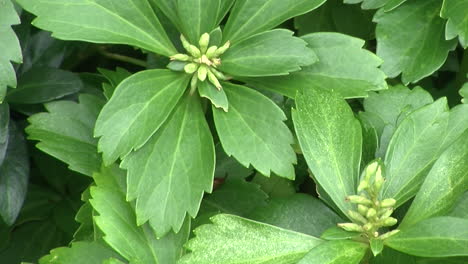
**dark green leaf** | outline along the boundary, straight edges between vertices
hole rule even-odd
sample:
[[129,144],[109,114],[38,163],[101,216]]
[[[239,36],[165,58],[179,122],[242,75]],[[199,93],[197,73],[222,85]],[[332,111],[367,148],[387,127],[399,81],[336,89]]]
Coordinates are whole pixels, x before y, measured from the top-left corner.
[[431,74],[442,66],[446,59],[449,51],[453,50],[456,45],[456,40],[446,41],[444,34],[444,20],[438,16],[441,4],[441,0],[428,0],[426,1],[409,1],[391,12],[384,12],[384,10],[379,10],[375,15],[374,20],[377,24],[376,32],[377,40],[377,55],[384,60],[382,70],[390,77],[395,77],[402,73],[402,79],[403,83],[414,83]]
[[359,264],[363,258],[366,252],[368,247],[366,244],[352,241],[344,240],[339,240],[335,241],[329,241],[322,244],[314,248],[302,259],[297,264]]
[[258,0],[254,1],[242,0],[237,0],[234,5],[228,20],[224,29],[224,40],[229,40],[234,43],[253,35],[270,29],[291,18],[308,12],[316,8],[325,2],[325,0]]
[[50,264],[54,263],[67,264],[75,264],[82,263],[85,258],[87,264],[100,264],[106,259],[112,257],[119,257],[112,249],[98,242],[76,242],[71,244],[71,247],[65,247],[57,248],[52,250],[49,255],[43,257],[39,260],[39,264]]
[[386,245],[392,248],[405,253],[418,256],[427,257],[439,257],[462,256],[468,256],[468,220],[466,219],[451,217],[437,217],[424,220],[418,224],[402,230],[398,233],[385,241]]
[[[371,259],[370,264],[416,264],[416,257],[409,255],[403,253],[392,249],[387,247],[385,247],[382,253],[376,257]],[[449,264],[444,262],[443,264],[447,264]],[[443,263],[436,263],[438,264],[442,264]]]
[[352,207],[349,203],[345,202],[345,197],[355,193],[358,179],[361,155],[362,141],[362,135],[360,123],[354,116],[352,111],[348,104],[335,91],[310,89],[298,94],[296,100],[297,110],[294,110],[292,114],[296,131],[301,148],[308,165],[314,175],[315,179],[318,183],[327,193],[342,212],[345,213]]
[[276,29],[255,35],[242,41],[236,43],[226,51],[222,58],[221,70],[231,75],[245,77],[285,75],[291,72],[300,70],[302,66],[306,66],[312,64],[317,61],[317,57],[312,50],[306,47],[307,43],[300,39],[292,36],[294,32],[283,29]]
[[10,115],[9,106],[7,103],[4,103],[0,104],[0,166],[2,165],[4,160],[8,145],[9,129]]
[[233,156],[242,164],[248,168],[250,164],[256,169],[264,175],[268,177],[272,171],[280,176],[290,179],[294,179],[294,168],[292,164],[296,163],[296,157],[291,145],[294,141],[291,133],[288,128],[283,122],[286,118],[282,110],[269,99],[258,92],[243,86],[226,83],[224,83],[223,88],[227,95],[229,102],[229,111],[225,112],[219,109],[213,108],[214,119],[220,140],[225,151],[229,156]]
[[282,198],[291,196],[295,194],[296,190],[294,186],[294,182],[288,179],[281,177],[277,176],[274,174],[270,175],[268,178],[259,173],[256,173],[254,178],[251,181],[259,185],[260,185],[261,189],[271,198]]
[[460,42],[465,49],[468,47],[468,18],[467,20],[466,15],[468,8],[468,2],[461,0],[444,0],[442,8],[440,12],[441,17],[448,19],[445,30],[445,35],[446,39],[454,39],[458,34]]
[[228,102],[227,97],[223,89],[219,90],[210,82],[206,81],[202,82],[199,82],[198,87],[198,91],[200,96],[209,99],[213,105],[217,108],[220,108],[226,112],[228,112],[228,108],[229,106]]
[[155,14],[148,0],[132,1],[134,0],[115,0],[111,1],[93,0],[63,0],[55,1],[39,0],[35,1],[23,0],[16,1],[25,9],[38,17],[32,22],[37,27],[52,32],[54,37],[65,40],[78,40],[99,43],[128,44],[163,55],[168,56],[174,55],[177,51],[172,44]]
[[309,251],[321,243],[321,240],[307,235],[287,230],[261,223],[230,215],[218,215],[212,218],[213,225],[203,225],[195,230],[196,237],[188,242],[185,246],[192,252],[181,259],[177,264],[210,264],[215,263],[219,264],[238,263],[261,264],[295,264]]
[[104,107],[98,117],[95,130],[95,136],[102,136],[99,142],[98,148],[103,154],[103,159],[105,164],[110,164],[115,161],[118,157],[123,157],[135,149],[142,147],[149,139],[161,126],[168,117],[185,90],[190,79],[189,75],[168,70],[147,70],[133,75],[121,83],[116,89],[110,100]]
[[182,225],[187,212],[192,217],[196,217],[204,191],[211,192],[213,180],[215,156],[213,140],[198,98],[194,96],[187,96],[181,101],[165,124],[158,130],[142,148],[127,155],[120,166],[128,170],[127,182],[128,180],[127,199],[132,200],[136,199],[136,208],[137,222],[139,226],[149,220],[152,227],[156,230],[156,234],[160,237],[172,229],[177,233]]
[[39,149],[68,164],[70,169],[81,173],[85,175],[91,176],[93,172],[98,171],[101,165],[101,159],[97,152],[97,141],[93,136],[93,130],[97,116],[104,102],[100,99],[92,95],[86,95],[80,95],[80,103],[76,103],[71,101],[58,101],[49,103],[45,105],[49,113],[41,113],[31,116],[28,120],[30,124],[25,131],[29,134],[28,139],[41,141],[35,146]]

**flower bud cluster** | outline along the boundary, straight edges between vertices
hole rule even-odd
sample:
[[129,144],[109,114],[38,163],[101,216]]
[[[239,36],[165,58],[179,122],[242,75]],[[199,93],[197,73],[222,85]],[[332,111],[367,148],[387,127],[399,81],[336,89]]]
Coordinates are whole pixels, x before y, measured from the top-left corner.
[[191,82],[191,94],[196,89],[198,81],[204,81],[207,79],[219,90],[223,89],[219,81],[220,80],[227,80],[226,76],[216,69],[221,64],[221,60],[219,57],[227,51],[230,46],[230,42],[228,40],[222,47],[213,46],[209,46],[210,40],[210,36],[208,33],[204,33],[200,38],[198,47],[189,43],[182,34],[181,37],[181,41],[184,48],[187,52],[187,54],[176,54],[170,57],[171,60],[186,62],[187,63],[184,68],[184,71],[189,74],[193,74]]
[[396,200],[391,198],[380,200],[379,198],[379,194],[385,181],[385,179],[382,174],[382,168],[380,160],[377,160],[370,163],[365,169],[361,177],[361,179],[357,189],[358,195],[349,195],[345,200],[356,205],[356,211],[350,210],[346,213],[353,223],[342,223],[337,225],[347,231],[356,232],[360,232],[364,234],[370,239],[374,238],[385,239],[399,232],[399,230],[394,230],[381,235],[380,235],[378,230],[383,227],[388,227],[396,225],[398,220],[392,217],[391,216],[394,210],[393,206],[396,204]]

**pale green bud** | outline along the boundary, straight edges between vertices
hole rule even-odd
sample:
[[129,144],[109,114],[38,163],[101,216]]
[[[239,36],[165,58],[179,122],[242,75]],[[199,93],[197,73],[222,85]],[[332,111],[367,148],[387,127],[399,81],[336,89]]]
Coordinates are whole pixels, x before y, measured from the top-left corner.
[[347,231],[352,232],[362,232],[364,231],[362,227],[362,226],[359,225],[354,223],[339,223],[338,226],[339,227]]
[[204,65],[200,65],[200,66],[198,70],[198,79],[201,81],[205,81],[207,77],[207,71],[208,71],[206,66]]
[[207,33],[203,33],[199,40],[199,44],[201,52],[204,53],[206,52],[209,44],[210,39],[210,35]]
[[399,232],[401,231],[397,229],[395,230],[393,230],[389,232],[383,234],[378,238],[384,240],[389,238],[390,237],[398,233]]
[[215,53],[218,48],[217,46],[211,46],[211,48],[210,46],[206,52],[206,56],[211,59],[212,58],[214,57]]
[[374,225],[370,222],[366,223],[363,227],[364,231],[368,231],[372,229],[373,227],[374,229]]
[[191,79],[190,88],[191,86],[189,94],[192,95],[193,95],[196,90],[198,82],[198,78],[197,75],[194,74]]
[[184,66],[184,71],[189,74],[191,74],[198,70],[199,65],[195,63],[190,63]]
[[378,161],[374,161],[366,167],[365,172],[365,180],[369,182],[371,178],[375,173],[379,165]]
[[209,81],[219,90],[223,89],[222,88],[221,84],[220,83],[215,75],[214,73],[213,75],[212,69],[208,69],[208,73],[207,71]]
[[185,61],[190,61],[192,58],[186,54],[176,54],[172,56],[170,56],[170,60]]
[[385,181],[384,177],[382,175],[382,171],[380,166],[379,166],[376,172],[376,174],[374,182],[374,187],[377,194],[379,193]]
[[215,52],[214,57],[218,57],[226,52],[227,50],[230,46],[230,41],[227,41],[224,45],[218,48]]
[[184,49],[188,51],[190,44],[182,34],[180,37],[180,39],[181,41],[184,48]]
[[377,214],[376,210],[374,208],[370,208],[367,213],[366,216],[368,219],[375,218]]
[[360,192],[368,188],[369,186],[369,182],[364,179],[362,180],[361,181],[357,189],[358,192]]
[[380,215],[379,218],[381,219],[385,219],[391,216],[393,212],[393,208],[386,208],[378,215]]
[[196,58],[200,58],[202,54],[201,53],[201,52],[197,47],[193,45],[189,45],[188,50],[187,50],[190,54]]
[[386,208],[391,207],[392,207],[396,204],[396,200],[391,198],[387,199],[385,199],[380,202],[380,207]]
[[210,68],[211,72],[218,78],[216,79],[225,80],[227,79],[225,75],[217,70],[213,68]]
[[357,207],[358,212],[362,215],[364,216],[366,215],[368,210],[369,210],[369,208],[363,205],[359,204]]
[[388,226],[386,227],[392,226],[396,224],[397,224],[398,220],[392,217],[388,217],[388,218],[382,220],[381,224],[383,225],[381,226]]
[[353,220],[357,222],[361,222],[362,224],[366,224],[368,222],[366,218],[357,212],[350,210],[348,210],[348,216]]
[[351,196],[347,196],[346,201],[348,201],[355,204],[370,205],[372,205],[372,201],[364,197],[357,195],[349,195]]

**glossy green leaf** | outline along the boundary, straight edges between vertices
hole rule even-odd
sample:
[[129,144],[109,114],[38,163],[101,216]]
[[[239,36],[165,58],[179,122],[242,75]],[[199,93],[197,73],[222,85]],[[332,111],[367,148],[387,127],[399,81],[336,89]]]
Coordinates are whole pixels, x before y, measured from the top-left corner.
[[2,0],[0,11],[0,50],[3,50],[0,54],[0,103],[2,103],[4,99],[7,90],[7,86],[16,87],[16,74],[11,62],[22,63],[22,54],[20,44],[16,35],[11,26],[21,23],[13,4],[10,0]]
[[310,89],[297,94],[296,103],[297,109],[292,112],[293,119],[300,146],[309,167],[319,185],[323,188],[338,207],[345,214],[351,208],[351,204],[345,202],[345,197],[355,193],[359,175],[359,170],[361,157],[362,141],[361,127],[359,121],[355,118],[351,109],[344,99],[336,92],[327,90]]
[[99,0],[63,0],[55,1],[39,0],[35,1],[25,0],[19,0],[18,2],[23,8],[37,16],[33,23],[36,26],[47,31],[51,31],[54,37],[65,40],[77,40],[98,43],[102,43],[125,44],[134,46],[163,55],[168,56],[174,55],[177,51],[172,44],[148,1],[149,0],[132,1],[134,0],[115,0],[111,1]]
[[210,264],[215,263],[219,264],[238,263],[261,264],[295,264],[309,251],[323,241],[314,237],[253,221],[236,216],[223,214],[215,216],[211,219],[213,224],[201,226],[194,231],[196,237],[188,242],[185,246],[192,252],[182,258],[177,264]]
[[148,70],[137,73],[126,79],[117,87],[112,97],[102,110],[96,122],[95,136],[102,136],[99,141],[98,150],[103,153],[103,159],[105,164],[110,164],[120,157],[123,157],[135,149],[142,147],[149,139],[161,126],[168,117],[185,90],[190,79],[189,75],[168,70]]
[[94,217],[97,226],[105,233],[104,240],[121,255],[133,263],[158,264],[175,264],[177,259],[182,254],[182,245],[188,237],[189,231],[189,224],[184,225],[184,227],[177,235],[172,232],[159,240],[158,237],[148,224],[138,226],[135,220],[136,218],[133,206],[125,200],[125,172],[115,167],[109,168],[105,168],[99,173],[93,175],[97,186],[91,188],[91,194],[92,198],[90,202],[99,215]]
[[327,229],[343,221],[342,219],[322,202],[314,197],[304,194],[299,193],[289,197],[272,199],[267,206],[257,209],[250,214],[248,218],[261,222],[273,225],[282,228],[318,237]]
[[1,104],[0,105],[0,166],[1,166],[4,160],[5,156],[8,146],[9,129],[10,115],[9,106],[7,103],[3,103]]
[[223,89],[219,90],[210,82],[209,81],[205,81],[203,82],[199,82],[198,87],[198,91],[200,96],[206,98],[211,101],[211,102],[216,108],[220,108],[226,112],[228,112],[229,107],[229,103],[228,102],[227,97]]
[[364,44],[362,40],[341,34],[337,33],[314,33],[301,37],[307,42],[309,47],[316,53],[319,61],[309,66],[304,67],[301,71],[292,73],[286,76],[259,78],[250,78],[246,80],[248,84],[255,87],[274,91],[291,98],[295,97],[297,90],[301,91],[313,88],[319,88],[332,89],[340,93],[343,97],[347,98],[366,97],[368,91],[386,89],[387,85],[385,81],[386,75],[377,67],[381,64],[381,60],[374,54],[362,48]]
[[368,248],[367,244],[352,241],[344,240],[338,240],[336,241],[329,241],[322,244],[312,249],[303,259],[298,262],[298,264],[359,264],[363,258]]
[[29,162],[26,145],[22,132],[17,126],[16,124],[10,121],[9,128],[8,144],[5,157],[0,167],[0,215],[6,225],[12,225],[15,221],[21,209],[26,196],[29,174]]
[[402,230],[398,233],[385,241],[386,245],[392,248],[405,253],[417,256],[428,257],[440,257],[463,256],[468,256],[468,220],[466,219],[451,217],[438,217],[427,219],[417,224]]
[[230,40],[233,44],[257,33],[268,30],[291,18],[308,12],[318,7],[326,1],[324,0],[258,0],[254,1],[242,0],[236,0],[223,32],[225,41]]
[[408,115],[401,123],[396,130],[389,144],[385,158],[387,180],[383,187],[382,193],[382,197],[387,198],[393,198],[397,200],[397,206],[401,205],[415,195],[423,182],[427,174],[434,163],[445,149],[457,139],[468,127],[468,107],[465,105],[460,105],[449,111],[445,97],[435,102],[420,108]]
[[468,8],[468,1],[460,0],[444,0],[440,13],[441,17],[448,19],[445,30],[445,35],[446,39],[454,39],[458,34],[460,42],[465,49],[468,47],[468,20],[466,15]]
[[101,158],[97,151],[97,139],[93,138],[93,129],[98,115],[104,103],[101,99],[92,95],[81,94],[79,98],[79,104],[72,101],[57,101],[46,104],[47,113],[41,113],[31,116],[28,120],[30,124],[26,129],[28,135],[28,139],[40,141],[36,147],[46,153],[68,164],[70,169],[81,173],[85,175],[91,176],[93,172],[98,171],[101,165]]
[[405,228],[418,223],[420,221],[431,217],[444,215],[451,210],[453,206],[466,190],[468,190],[468,129],[461,136],[446,149],[435,163],[421,187],[409,210],[406,214],[399,228]]
[[187,211],[190,216],[196,217],[204,191],[211,192],[213,181],[215,157],[213,140],[198,97],[188,96],[181,100],[171,116],[166,122],[150,139],[142,148],[127,155],[120,166],[128,170],[127,182],[128,180],[127,199],[132,200],[136,199],[136,207],[137,223],[141,225],[149,220],[157,235],[161,237],[171,229],[178,232],[182,225]]
[[91,264],[101,264],[106,259],[112,257],[119,257],[112,249],[98,242],[76,242],[71,244],[71,247],[65,247],[57,248],[52,250],[49,255],[43,257],[39,260],[39,264],[50,264],[54,263],[67,264],[77,264],[83,262],[84,257],[86,259],[86,263]]
[[225,112],[219,109],[213,108],[214,119],[217,131],[222,145],[226,153],[230,156],[234,156],[240,163],[246,167],[252,166],[265,176],[269,176],[271,172],[283,177],[290,179],[294,179],[294,169],[293,164],[296,163],[296,156],[291,146],[294,141],[292,134],[284,123],[286,117],[282,110],[269,99],[258,92],[243,86],[226,83],[224,83],[223,88],[227,95],[229,103],[229,111]]
[[302,66],[307,66],[317,61],[317,58],[312,50],[306,47],[307,43],[300,39],[292,36],[294,32],[284,29],[277,29],[258,34],[239,42],[230,47],[222,57],[222,62],[220,69],[230,75],[250,77],[259,76],[266,76],[285,75],[291,72],[300,70]]
[[444,20],[438,16],[441,4],[439,0],[429,0],[425,1],[409,1],[389,13],[379,9],[373,20],[377,23],[376,33],[377,41],[377,55],[384,60],[382,70],[390,77],[395,77],[402,73],[402,81],[406,84],[415,82],[430,75],[442,66],[447,58],[448,52],[454,49],[456,45],[456,40],[446,41],[444,34]]
[[78,92],[83,88],[83,84],[78,75],[67,71],[53,68],[39,67],[41,68],[33,68],[21,76],[18,82],[17,89],[14,89],[9,92],[6,99],[9,103],[30,104],[44,103]]

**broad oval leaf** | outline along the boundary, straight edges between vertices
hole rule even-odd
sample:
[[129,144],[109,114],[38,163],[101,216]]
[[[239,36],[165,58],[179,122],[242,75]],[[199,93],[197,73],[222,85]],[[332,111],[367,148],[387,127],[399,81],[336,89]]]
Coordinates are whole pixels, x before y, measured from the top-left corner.
[[430,217],[443,215],[449,211],[465,191],[468,190],[468,130],[466,130],[448,149],[444,151],[434,165],[426,178],[410,208],[399,227],[401,229],[408,227]]
[[381,59],[374,54],[364,49],[363,50],[364,41],[353,37],[337,33],[313,33],[302,37],[307,43],[309,48],[313,50],[317,56],[318,62],[305,67],[300,71],[284,76],[275,77],[253,78],[249,78],[244,81],[255,87],[274,91],[292,98],[296,97],[296,91],[301,91],[316,87],[328,89],[333,89],[338,92],[345,98],[366,97],[368,91],[386,89],[385,74],[378,68],[381,63]]
[[300,39],[293,36],[293,32],[285,29],[277,29],[258,34],[235,44],[226,51],[222,58],[221,70],[233,76],[264,76],[285,75],[291,72],[300,70],[302,66],[306,66],[318,61],[313,51],[306,47],[307,43]]
[[468,8],[468,1],[460,0],[444,0],[442,8],[440,12],[441,17],[448,19],[445,30],[445,35],[446,39],[454,39],[458,34],[460,42],[465,49],[468,47],[468,20],[466,15]]
[[189,75],[168,70],[161,70],[148,70],[137,73],[126,79],[118,86],[110,100],[103,108],[96,122],[95,136],[102,136],[99,141],[98,150],[103,153],[103,159],[105,164],[110,164],[120,157],[125,156],[134,149],[137,149],[144,145],[166,120],[184,92],[190,79]]
[[39,264],[51,264],[55,263],[66,264],[74,264],[79,263],[86,259],[86,263],[91,264],[102,264],[102,262],[108,258],[113,257],[119,258],[119,255],[116,253],[106,245],[101,242],[95,242],[97,241],[89,242],[80,241],[72,243],[70,247],[62,247],[51,250],[50,254],[43,257],[39,260]]
[[127,182],[128,180],[127,199],[132,200],[136,199],[136,207],[137,223],[141,225],[149,220],[157,235],[161,237],[171,229],[178,232],[182,225],[187,211],[193,218],[197,214],[204,191],[211,192],[214,172],[215,155],[213,140],[198,97],[188,96],[182,99],[167,122],[160,128],[142,148],[125,156],[121,166],[128,170]]
[[7,86],[16,87],[16,74],[11,62],[22,63],[22,53],[19,41],[15,33],[11,27],[13,25],[19,24],[20,20],[17,14],[13,4],[10,0],[2,0],[0,11],[0,50],[2,51],[0,54],[0,103],[2,103],[4,99],[7,90]]
[[438,217],[426,219],[417,224],[402,230],[398,233],[385,241],[386,245],[392,248],[405,253],[417,256],[426,257],[441,257],[464,256],[468,256],[468,220],[466,219],[451,217]]
[[349,203],[345,202],[345,197],[355,193],[358,180],[362,145],[362,135],[360,123],[355,117],[351,109],[344,99],[337,92],[321,89],[310,89],[297,94],[296,101],[297,110],[293,110],[292,114],[295,128],[302,151],[309,167],[315,179],[342,212],[346,214],[351,207]]
[[24,8],[38,17],[31,23],[40,28],[52,32],[54,37],[65,40],[78,40],[99,43],[128,44],[163,55],[168,56],[174,55],[177,51],[172,44],[158,19],[155,14],[148,0],[114,0],[110,1],[104,0],[59,0],[55,1],[41,0],[34,1],[26,0],[19,0],[18,3]]
[[214,120],[219,137],[224,150],[230,156],[234,156],[244,167],[249,167],[250,164],[261,173],[266,176],[270,176],[271,172],[283,177],[290,179],[294,179],[295,175],[293,166],[296,162],[296,156],[291,146],[294,142],[292,134],[284,122],[286,117],[282,110],[273,102],[267,97],[256,91],[243,86],[227,83],[223,83],[223,89],[225,90],[229,103],[229,111],[227,112],[213,107]]
[[313,248],[323,242],[319,239],[314,237],[268,225],[232,215],[227,215],[221,214],[211,218],[213,224],[201,226],[194,231],[196,237],[188,242],[186,246],[191,252],[183,257],[177,264],[210,264],[214,263],[221,264],[238,263],[261,264],[295,264],[309,251]]
[[312,249],[304,258],[300,260],[297,264],[359,264],[363,258],[368,248],[368,245],[358,242],[346,240],[337,240],[335,241],[329,241],[322,244]]
[[57,101],[44,104],[49,113],[38,113],[28,118],[29,126],[25,129],[28,135],[28,139],[40,141],[36,147],[46,153],[68,164],[70,169],[91,177],[93,172],[99,171],[102,159],[97,152],[97,139],[93,138],[93,130],[99,112],[105,102],[96,96],[83,94],[79,98],[79,104],[72,101]]
[[381,9],[375,15],[374,20],[377,24],[376,30],[377,44],[377,55],[384,60],[382,70],[390,77],[395,77],[402,73],[402,80],[404,84],[413,83],[431,74],[442,66],[446,59],[449,51],[453,50],[456,45],[456,40],[446,41],[444,34],[444,20],[438,16],[440,8],[440,0],[428,0],[426,1],[408,1],[396,9],[391,12],[385,12]]
[[229,40],[234,43],[253,35],[272,28],[276,26],[290,18],[306,13],[318,7],[326,1],[324,0],[236,0],[231,12],[229,18],[223,31],[225,41]]

